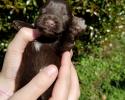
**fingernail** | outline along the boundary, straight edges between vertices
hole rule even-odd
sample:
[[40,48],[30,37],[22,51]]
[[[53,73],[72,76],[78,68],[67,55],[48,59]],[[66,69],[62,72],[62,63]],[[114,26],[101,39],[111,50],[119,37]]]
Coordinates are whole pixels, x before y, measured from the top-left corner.
[[72,49],[70,51],[71,57],[72,59],[73,54],[73,50]]
[[56,67],[54,65],[50,65],[50,66],[44,68],[43,71],[49,75],[50,76],[52,76],[55,72],[56,74]]

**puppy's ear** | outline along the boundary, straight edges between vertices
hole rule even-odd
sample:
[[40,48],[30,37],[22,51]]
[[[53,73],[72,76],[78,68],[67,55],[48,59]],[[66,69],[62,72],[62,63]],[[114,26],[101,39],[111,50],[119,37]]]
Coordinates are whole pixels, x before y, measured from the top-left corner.
[[82,18],[78,18],[80,17],[73,16],[73,18],[71,26],[69,27],[69,31],[76,36],[80,34],[78,33],[81,33],[83,30],[84,32],[87,26],[85,23],[85,20]]
[[46,8],[42,7],[39,9],[39,14],[41,15],[46,13]]
[[22,27],[33,28],[35,27],[30,24],[23,21],[18,20],[14,20],[12,24],[12,25],[16,30],[20,30]]
[[39,13],[40,15],[46,13],[46,8],[48,4],[50,1],[50,0],[45,1],[43,0],[38,0],[43,2],[40,4],[42,4],[39,9]]

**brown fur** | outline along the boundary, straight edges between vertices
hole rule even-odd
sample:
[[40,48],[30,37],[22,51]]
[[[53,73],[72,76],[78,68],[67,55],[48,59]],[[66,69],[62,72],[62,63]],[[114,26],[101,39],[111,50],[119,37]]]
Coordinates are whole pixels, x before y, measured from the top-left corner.
[[[55,64],[59,69],[60,65],[60,62],[62,53],[65,51],[70,50],[73,48],[75,39],[78,34],[84,30],[86,26],[84,20],[81,18],[77,18],[79,17],[72,16],[71,10],[65,0],[49,0],[47,4],[40,10],[40,14],[36,20],[34,26],[31,25],[22,21],[16,20],[13,22],[15,29],[19,30],[20,28],[25,27],[33,28],[38,30],[41,35],[40,37],[33,41],[28,44],[24,52],[22,61],[18,74],[16,81],[17,87],[16,85],[16,90],[20,89],[22,87],[30,81],[39,71],[41,69],[51,64]],[[48,99],[51,95],[52,87],[54,86],[52,86],[38,99],[41,100],[48,100]],[[51,25],[48,20],[50,20],[54,22],[54,25]],[[42,46],[40,46],[37,48],[34,46],[38,43]]]

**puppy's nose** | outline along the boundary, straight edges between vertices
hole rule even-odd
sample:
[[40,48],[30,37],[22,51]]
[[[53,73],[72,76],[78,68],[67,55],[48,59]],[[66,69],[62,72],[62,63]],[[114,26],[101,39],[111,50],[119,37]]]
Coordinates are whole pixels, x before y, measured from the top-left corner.
[[46,19],[45,25],[51,28],[54,28],[56,25],[54,21],[49,19],[47,21]]

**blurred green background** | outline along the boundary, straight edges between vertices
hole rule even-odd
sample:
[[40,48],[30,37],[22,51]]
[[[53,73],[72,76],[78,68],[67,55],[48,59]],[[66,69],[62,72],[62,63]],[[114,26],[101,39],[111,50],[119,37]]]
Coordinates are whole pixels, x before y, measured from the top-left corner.
[[[71,6],[73,11],[73,14],[80,17],[84,18],[86,21],[87,27],[86,31],[80,34],[79,38],[76,42],[76,44],[74,48],[74,52],[73,61],[76,66],[79,78],[81,93],[80,100],[125,100],[125,0],[67,0]],[[11,24],[13,20],[17,19],[22,20],[26,22],[33,23],[35,19],[38,15],[38,9],[47,1],[45,0],[0,0],[0,66],[2,66],[3,60],[6,50],[6,48],[13,37],[15,35],[16,31],[13,29]]]

